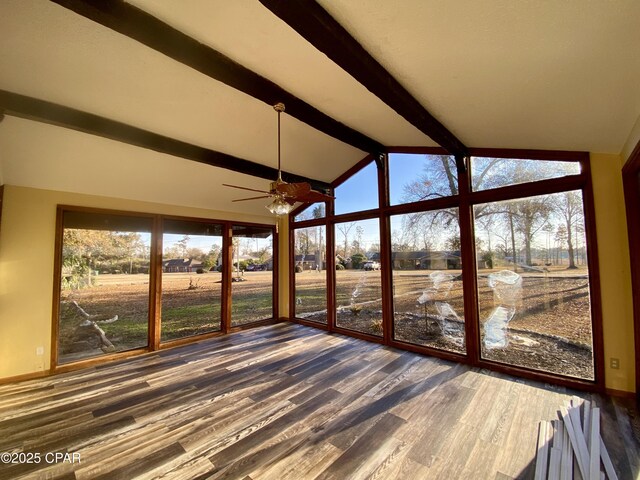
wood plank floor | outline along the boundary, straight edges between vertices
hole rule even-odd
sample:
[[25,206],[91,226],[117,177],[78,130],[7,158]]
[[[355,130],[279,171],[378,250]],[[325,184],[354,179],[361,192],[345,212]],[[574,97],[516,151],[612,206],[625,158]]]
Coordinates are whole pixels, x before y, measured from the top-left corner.
[[[116,363],[42,379],[0,386],[0,451],[41,457],[40,463],[0,464],[0,478],[129,479],[198,479],[213,478],[262,479],[501,479],[532,478],[538,421],[556,418],[556,411],[574,392],[471,368],[293,324],[280,324],[254,329]],[[602,433],[621,479],[638,478],[640,447],[633,433],[633,413],[625,414],[625,407],[610,399],[581,394],[602,406]],[[76,462],[47,463],[52,452],[76,454]]]

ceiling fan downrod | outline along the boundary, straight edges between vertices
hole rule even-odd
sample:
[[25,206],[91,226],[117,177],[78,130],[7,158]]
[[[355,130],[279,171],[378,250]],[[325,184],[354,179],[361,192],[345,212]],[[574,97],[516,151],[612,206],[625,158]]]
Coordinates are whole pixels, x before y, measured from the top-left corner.
[[282,183],[281,170],[281,113],[285,111],[285,106],[283,102],[279,102],[274,105],[274,110],[278,113],[277,120],[277,148],[278,170],[278,177],[275,183]]

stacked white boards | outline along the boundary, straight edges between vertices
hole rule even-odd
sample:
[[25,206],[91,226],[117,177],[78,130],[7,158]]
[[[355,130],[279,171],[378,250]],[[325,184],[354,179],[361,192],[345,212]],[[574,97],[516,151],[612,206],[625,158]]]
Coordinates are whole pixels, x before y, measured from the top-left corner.
[[539,426],[535,476],[535,480],[561,480],[578,479],[587,480],[618,479],[606,447],[600,435],[600,410],[596,404],[574,396],[568,405],[561,407],[558,412],[559,420],[540,422]]

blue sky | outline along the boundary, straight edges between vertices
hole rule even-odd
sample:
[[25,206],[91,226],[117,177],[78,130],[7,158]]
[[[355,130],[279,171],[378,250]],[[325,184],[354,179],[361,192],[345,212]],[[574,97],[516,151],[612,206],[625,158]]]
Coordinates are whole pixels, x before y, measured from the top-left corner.
[[[378,207],[377,194],[377,169],[373,162],[336,188],[335,214],[342,214],[366,210]],[[390,200],[392,205],[399,204],[404,193],[404,187],[413,181],[423,173],[424,162],[430,157],[422,154],[389,154],[389,163]]]
[[[378,185],[376,164],[373,162],[336,188],[335,214],[342,214],[378,208]],[[411,182],[422,173],[425,155],[407,154],[391,154],[389,158],[390,166],[390,176],[389,174],[391,205],[399,204],[401,198],[404,194],[404,186]],[[379,244],[379,224],[377,219],[357,223],[364,228],[363,241],[367,249],[373,244]],[[343,234],[336,228],[336,244],[344,240]],[[351,242],[355,237],[355,226],[349,234]]]

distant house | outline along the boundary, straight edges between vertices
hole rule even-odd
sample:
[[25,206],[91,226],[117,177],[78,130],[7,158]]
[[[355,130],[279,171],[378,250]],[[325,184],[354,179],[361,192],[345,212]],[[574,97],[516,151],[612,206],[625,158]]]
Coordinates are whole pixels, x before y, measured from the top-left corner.
[[203,268],[201,260],[193,259],[170,259],[162,261],[162,269],[164,273],[185,273],[196,272],[199,268]]
[[460,251],[409,251],[407,252],[392,252],[392,259],[393,269],[398,270],[420,269],[433,270],[462,269]]
[[301,266],[303,270],[315,270],[317,267],[316,254],[307,254],[305,255],[295,255],[295,267]]

